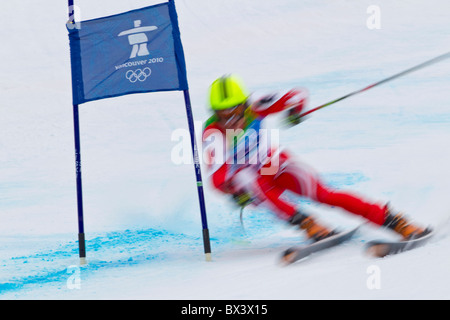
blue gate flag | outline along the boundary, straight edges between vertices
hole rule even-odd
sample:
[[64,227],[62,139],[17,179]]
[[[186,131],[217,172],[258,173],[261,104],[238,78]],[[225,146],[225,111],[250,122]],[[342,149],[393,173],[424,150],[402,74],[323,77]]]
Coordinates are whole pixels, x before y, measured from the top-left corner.
[[77,105],[90,101],[136,93],[177,90],[188,90],[185,60],[180,35],[176,10],[173,1],[167,2],[111,16],[66,25],[69,32],[71,55],[73,96],[73,104]]

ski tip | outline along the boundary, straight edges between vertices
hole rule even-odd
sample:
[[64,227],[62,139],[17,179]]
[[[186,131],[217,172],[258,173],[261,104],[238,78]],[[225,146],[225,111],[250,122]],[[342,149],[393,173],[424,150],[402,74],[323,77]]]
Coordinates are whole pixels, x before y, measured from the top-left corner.
[[425,245],[433,235],[433,231],[431,229],[427,229],[420,236],[415,238],[405,239],[397,241],[379,241],[377,240],[369,242],[366,247],[366,253],[371,256],[380,258],[388,255],[392,255],[400,253],[406,251]]
[[292,263],[295,255],[295,251],[294,250],[290,248],[290,249],[285,250],[282,255],[280,260],[282,264],[286,265]]
[[389,245],[385,244],[376,244],[374,245],[370,245],[366,250],[366,254],[372,257],[379,258],[385,257],[385,256],[389,254],[389,249],[390,251]]
[[282,255],[279,261],[281,261],[280,262],[282,266],[286,266],[291,264],[297,260],[296,258],[298,251],[293,248],[288,248],[290,249],[285,250]]

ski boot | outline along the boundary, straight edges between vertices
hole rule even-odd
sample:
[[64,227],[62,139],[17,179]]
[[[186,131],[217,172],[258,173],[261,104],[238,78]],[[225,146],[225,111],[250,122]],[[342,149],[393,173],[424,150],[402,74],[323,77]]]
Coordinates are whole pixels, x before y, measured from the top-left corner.
[[330,230],[318,223],[316,220],[309,216],[299,212],[298,212],[289,220],[289,224],[298,226],[300,229],[306,231],[308,238],[315,242],[322,240],[338,233],[333,230]]
[[432,231],[428,228],[422,228],[414,224],[410,223],[406,217],[401,213],[393,213],[388,209],[386,214],[385,221],[383,226],[394,231],[403,237],[403,240],[407,240],[416,239],[426,235]]

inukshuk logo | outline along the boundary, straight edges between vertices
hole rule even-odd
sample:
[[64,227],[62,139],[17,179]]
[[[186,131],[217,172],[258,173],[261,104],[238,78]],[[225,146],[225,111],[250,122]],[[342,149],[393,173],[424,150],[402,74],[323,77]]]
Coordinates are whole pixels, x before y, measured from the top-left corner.
[[[159,29],[157,26],[141,26],[142,22],[141,20],[134,20],[134,28],[127,30],[123,31],[117,35],[120,37],[128,35],[128,41],[131,47],[132,47],[130,57],[128,58],[133,59],[137,57],[142,57],[150,55],[150,53],[147,46],[148,46],[149,39],[146,33]],[[150,76],[152,71],[149,67],[146,67],[142,69],[131,70],[127,71],[125,75],[126,79],[133,83],[139,82],[144,82]],[[116,66],[116,69],[119,69],[123,67],[127,67],[139,65],[144,65],[148,63],[162,62],[163,58],[156,58],[158,59],[142,60],[134,62],[129,62],[124,64],[120,66]]]
[[129,43],[132,47],[132,51],[130,57],[130,59],[134,58],[138,56],[145,56],[150,54],[147,47],[147,44],[149,40],[146,33],[157,29],[157,26],[151,26],[141,27],[142,21],[140,20],[134,20],[134,28],[122,32],[117,36],[128,36]]

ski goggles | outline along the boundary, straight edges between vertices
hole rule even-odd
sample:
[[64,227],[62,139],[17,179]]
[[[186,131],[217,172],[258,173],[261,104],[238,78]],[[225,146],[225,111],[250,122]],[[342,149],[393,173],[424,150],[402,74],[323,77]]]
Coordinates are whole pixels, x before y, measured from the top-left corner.
[[247,108],[247,104],[240,104],[236,106],[231,108],[220,110],[216,110],[215,112],[220,122],[224,124],[225,126],[229,124],[233,123],[241,119],[244,115]]

